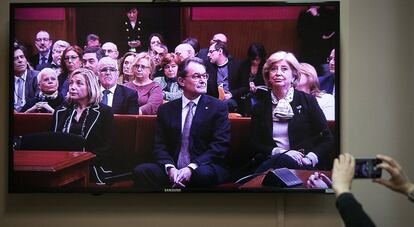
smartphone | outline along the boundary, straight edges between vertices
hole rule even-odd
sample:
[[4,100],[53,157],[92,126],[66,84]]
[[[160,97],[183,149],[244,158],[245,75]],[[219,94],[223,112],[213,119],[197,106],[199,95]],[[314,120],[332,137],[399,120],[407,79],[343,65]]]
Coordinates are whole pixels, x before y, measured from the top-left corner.
[[371,178],[369,179],[376,178],[380,178],[382,173],[381,169],[377,168],[376,165],[382,162],[381,161],[381,160],[373,158],[371,159],[356,159],[355,162],[355,171],[354,178]]

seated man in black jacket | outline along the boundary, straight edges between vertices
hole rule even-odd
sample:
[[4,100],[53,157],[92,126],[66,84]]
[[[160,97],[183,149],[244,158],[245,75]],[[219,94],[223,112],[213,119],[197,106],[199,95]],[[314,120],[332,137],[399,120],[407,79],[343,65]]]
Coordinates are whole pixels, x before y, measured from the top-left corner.
[[119,74],[117,61],[109,57],[105,57],[99,60],[98,67],[98,77],[100,84],[100,88],[103,95],[102,103],[112,108],[112,114],[138,114],[139,110],[138,101],[138,96],[137,92],[133,90],[122,85],[117,84]]

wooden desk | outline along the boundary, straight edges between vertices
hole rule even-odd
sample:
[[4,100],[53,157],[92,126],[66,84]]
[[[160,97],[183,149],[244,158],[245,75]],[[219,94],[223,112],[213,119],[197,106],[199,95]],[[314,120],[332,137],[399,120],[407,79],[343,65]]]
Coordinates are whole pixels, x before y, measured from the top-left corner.
[[[298,170],[290,169],[290,171],[294,173],[296,176],[302,180],[303,183],[304,184],[289,188],[290,189],[309,189],[306,187],[306,183],[310,175],[317,171],[318,172],[325,174],[327,177],[331,178],[331,171],[327,171],[307,170]],[[241,189],[260,189],[271,190],[278,189],[275,187],[263,186],[262,183],[263,180],[269,170],[267,171],[261,175],[255,177],[249,181],[238,187]],[[319,190],[321,189],[317,189],[315,190]]]
[[49,151],[13,151],[13,181],[16,189],[27,191],[28,188],[41,188],[45,189],[65,186],[82,187],[86,187],[89,182],[89,162],[96,156],[89,152]]

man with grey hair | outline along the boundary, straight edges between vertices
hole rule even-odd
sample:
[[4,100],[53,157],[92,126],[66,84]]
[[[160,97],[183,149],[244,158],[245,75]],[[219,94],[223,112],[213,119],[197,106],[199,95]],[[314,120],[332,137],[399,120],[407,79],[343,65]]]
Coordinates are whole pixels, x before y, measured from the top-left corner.
[[118,58],[119,54],[118,50],[117,45],[111,42],[107,42],[102,45],[102,48],[103,52],[104,50],[105,56],[111,57],[111,58],[116,60]]
[[186,58],[193,57],[195,56],[195,52],[193,47],[190,45],[186,43],[181,43],[183,44],[179,44],[175,49],[175,54],[179,57],[181,61],[185,60]]
[[50,37],[49,33],[47,31],[41,30],[36,34],[35,41],[35,45],[38,51],[38,53],[30,58],[30,61],[33,66],[36,70],[40,70],[47,67],[51,67],[50,66],[52,62],[52,56],[51,52],[52,40]]
[[156,67],[155,72],[153,75],[153,78],[158,77],[160,77],[164,75],[163,73],[163,69],[160,66],[161,62],[163,58],[168,52],[168,48],[167,46],[163,44],[155,45],[153,49],[149,51],[149,53],[152,58],[154,62]]
[[58,80],[58,76],[54,70],[50,68],[44,68],[38,73],[37,78],[39,91],[34,98],[29,99],[21,110],[21,112],[30,113],[34,113],[38,112],[43,113],[52,113],[63,103],[64,99],[62,95],[58,91],[58,87],[59,85]]
[[71,45],[67,42],[63,40],[58,40],[53,44],[52,53],[52,60],[51,67],[56,73],[58,76],[61,72],[61,60],[62,54],[65,49]]
[[98,63],[97,69],[98,71],[98,77],[100,84],[100,88],[103,95],[102,103],[111,107],[113,114],[139,114],[138,96],[137,92],[133,90],[122,85],[117,84],[119,74],[117,61],[109,57],[103,57]]

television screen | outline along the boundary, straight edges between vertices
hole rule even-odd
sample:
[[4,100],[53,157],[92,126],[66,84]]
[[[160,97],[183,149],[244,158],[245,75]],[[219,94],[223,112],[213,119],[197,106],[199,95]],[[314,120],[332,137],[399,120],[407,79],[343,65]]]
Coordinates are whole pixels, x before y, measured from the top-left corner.
[[10,3],[10,87],[9,192],[84,192],[93,193],[114,192],[331,192],[330,171],[339,151],[339,2],[297,3],[258,2],[254,3],[175,3]]

